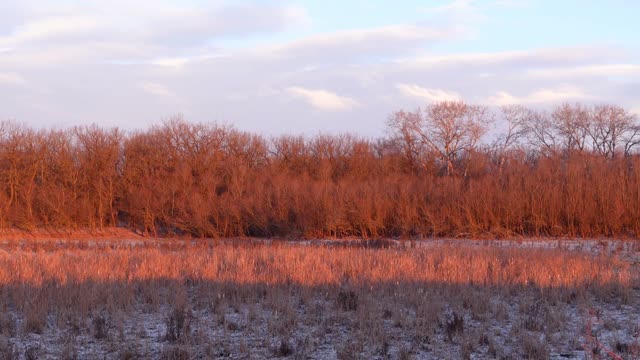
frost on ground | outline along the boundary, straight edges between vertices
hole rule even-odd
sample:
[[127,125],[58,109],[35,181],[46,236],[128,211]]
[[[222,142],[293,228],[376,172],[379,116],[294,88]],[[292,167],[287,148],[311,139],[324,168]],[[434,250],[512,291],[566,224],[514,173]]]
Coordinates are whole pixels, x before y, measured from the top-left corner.
[[[400,279],[391,283],[350,286],[338,283],[321,286],[304,286],[297,284],[243,284],[160,280],[154,292],[137,289],[133,301],[123,305],[111,300],[86,309],[73,309],[62,306],[42,312],[26,301],[20,309],[15,306],[17,290],[3,292],[0,313],[0,359],[197,359],[220,358],[247,359],[281,358],[302,359],[542,359],[603,358],[640,359],[640,287],[636,277],[635,285],[622,289],[616,286],[593,288],[542,288],[533,283],[514,286],[433,282],[413,282]],[[401,251],[393,248],[374,251]],[[636,247],[629,247],[627,251],[636,252]]]

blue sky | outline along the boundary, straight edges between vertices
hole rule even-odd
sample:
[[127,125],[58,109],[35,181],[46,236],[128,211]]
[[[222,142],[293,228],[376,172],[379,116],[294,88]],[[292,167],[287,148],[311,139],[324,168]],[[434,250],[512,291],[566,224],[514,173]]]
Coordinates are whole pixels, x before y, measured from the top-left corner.
[[412,109],[434,101],[461,99],[495,107],[513,102],[546,109],[563,102],[611,102],[640,113],[640,44],[635,37],[640,31],[636,16],[640,11],[640,2],[621,1],[471,0],[429,1],[262,1],[82,0],[5,0],[0,3],[0,119],[11,119],[39,127],[58,127],[92,123],[129,129],[145,128],[176,114],[197,122],[220,122],[267,134],[334,132],[351,132],[368,136],[381,135],[388,114],[400,109]]

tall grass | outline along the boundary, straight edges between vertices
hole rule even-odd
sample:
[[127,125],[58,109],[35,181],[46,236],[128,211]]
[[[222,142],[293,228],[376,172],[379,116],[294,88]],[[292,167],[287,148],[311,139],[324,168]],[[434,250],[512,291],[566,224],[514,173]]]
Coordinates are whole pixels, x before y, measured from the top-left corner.
[[[395,284],[436,285],[440,284],[506,287],[532,287],[542,289],[568,289],[572,290],[605,289],[620,291],[631,286],[635,276],[629,263],[615,258],[558,250],[479,247],[465,246],[438,246],[426,248],[403,248],[379,250],[353,247],[297,246],[283,244],[267,245],[215,244],[210,243],[185,243],[167,248],[151,247],[68,249],[53,251],[4,251],[0,253],[0,285],[9,298],[27,300],[44,296],[54,303],[70,301],[101,302],[105,294],[121,303],[133,303],[146,287],[171,282],[178,284],[228,284],[240,287],[244,285],[287,286],[314,288],[365,288],[373,286],[391,286]],[[84,295],[77,299],[63,291],[71,287]],[[26,298],[13,297],[24,292]]]

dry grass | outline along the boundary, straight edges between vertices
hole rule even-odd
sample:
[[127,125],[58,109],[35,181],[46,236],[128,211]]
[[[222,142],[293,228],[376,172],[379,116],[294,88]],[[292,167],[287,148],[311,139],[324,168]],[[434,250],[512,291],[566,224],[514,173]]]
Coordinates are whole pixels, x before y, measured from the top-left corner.
[[629,286],[633,278],[630,265],[615,258],[541,249],[500,249],[489,247],[444,246],[424,249],[396,249],[384,251],[350,247],[341,248],[274,244],[270,245],[229,245],[203,241],[182,243],[168,249],[147,247],[118,249],[104,248],[55,251],[4,251],[0,253],[0,285],[42,288],[46,286],[59,287],[69,285],[98,286],[107,282],[117,286],[140,282],[166,281],[231,283],[237,285],[296,285],[310,287],[347,285],[357,287],[388,283],[435,283],[492,286],[531,286],[539,288],[561,288],[582,289],[593,287],[617,291]]
[[[575,336],[576,319],[564,313],[594,306],[616,306],[638,317],[637,304],[638,275],[631,264],[616,257],[555,249],[500,248],[488,246],[448,246],[372,248],[241,241],[188,241],[70,243],[29,241],[5,242],[0,253],[0,332],[9,349],[34,337],[51,341],[38,351],[59,356],[134,358],[149,356],[156,358],[220,357],[233,354],[249,358],[273,357],[404,358],[442,355],[443,349],[455,349],[464,359],[473,356],[547,358],[552,351],[570,351],[566,336]],[[624,325],[611,324],[607,326],[612,332]],[[66,336],[55,341],[59,329]],[[628,344],[626,337],[618,342]]]

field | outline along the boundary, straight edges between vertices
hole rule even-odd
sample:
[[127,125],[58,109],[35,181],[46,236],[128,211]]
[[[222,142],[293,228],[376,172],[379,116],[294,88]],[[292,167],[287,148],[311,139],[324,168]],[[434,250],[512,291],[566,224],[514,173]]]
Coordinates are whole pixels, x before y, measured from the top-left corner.
[[640,277],[638,271],[640,243],[631,241],[560,240],[502,241],[443,240],[431,241],[350,240],[297,242],[245,239],[216,240],[127,238],[35,239],[9,235],[0,245],[0,359],[78,358],[135,359],[153,358],[172,359],[215,358],[257,359],[283,357],[298,359],[343,359],[502,358],[506,359],[587,358],[639,359],[640,355]]

